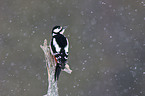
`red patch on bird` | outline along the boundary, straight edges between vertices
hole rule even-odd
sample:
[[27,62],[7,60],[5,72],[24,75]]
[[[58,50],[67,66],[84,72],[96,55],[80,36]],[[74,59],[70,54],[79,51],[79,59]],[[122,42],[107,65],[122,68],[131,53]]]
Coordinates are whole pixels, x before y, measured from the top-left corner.
[[57,60],[55,56],[54,57],[54,58],[57,64]]

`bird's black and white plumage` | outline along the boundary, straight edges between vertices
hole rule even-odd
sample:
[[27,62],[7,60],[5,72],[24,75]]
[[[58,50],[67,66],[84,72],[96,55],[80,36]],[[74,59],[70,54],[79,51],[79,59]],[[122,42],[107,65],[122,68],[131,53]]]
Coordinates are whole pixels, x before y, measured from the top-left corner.
[[56,62],[55,75],[55,80],[58,80],[61,70],[62,70],[64,69],[67,62],[68,56],[68,52],[69,44],[68,40],[63,34],[65,30],[67,27],[65,26],[66,27],[59,26],[55,26],[52,30],[52,41],[51,39],[50,46],[51,52],[54,57]]

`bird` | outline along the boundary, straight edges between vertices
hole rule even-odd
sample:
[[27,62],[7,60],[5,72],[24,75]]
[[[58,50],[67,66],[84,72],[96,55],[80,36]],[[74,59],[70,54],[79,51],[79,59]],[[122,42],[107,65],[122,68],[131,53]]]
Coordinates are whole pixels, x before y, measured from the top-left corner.
[[68,59],[68,58],[69,42],[67,38],[66,38],[64,34],[63,34],[67,27],[68,26],[54,26],[52,30],[52,38],[50,42],[50,47],[51,53],[53,56],[56,62],[55,71],[54,78],[56,82],[59,78],[59,77],[61,70],[64,70],[66,64]]

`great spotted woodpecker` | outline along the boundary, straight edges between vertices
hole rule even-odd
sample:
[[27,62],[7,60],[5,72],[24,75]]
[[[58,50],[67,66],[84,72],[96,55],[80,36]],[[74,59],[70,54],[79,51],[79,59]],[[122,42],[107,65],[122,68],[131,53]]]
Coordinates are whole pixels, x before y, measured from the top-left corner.
[[59,77],[61,70],[62,70],[64,69],[67,62],[68,56],[68,52],[69,44],[68,40],[63,34],[65,30],[67,27],[68,26],[61,27],[63,26],[55,26],[52,30],[52,39],[50,43],[51,54],[53,55],[56,62],[55,74],[54,79],[55,77],[55,81],[59,79]]

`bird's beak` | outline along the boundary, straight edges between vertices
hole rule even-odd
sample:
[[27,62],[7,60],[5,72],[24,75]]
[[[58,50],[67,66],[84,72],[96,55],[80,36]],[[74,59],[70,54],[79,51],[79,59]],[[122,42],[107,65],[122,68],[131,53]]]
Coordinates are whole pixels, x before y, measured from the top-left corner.
[[68,26],[63,26],[63,31],[62,29],[61,34],[63,34],[65,30]]
[[69,26],[63,26],[63,29],[65,29]]

